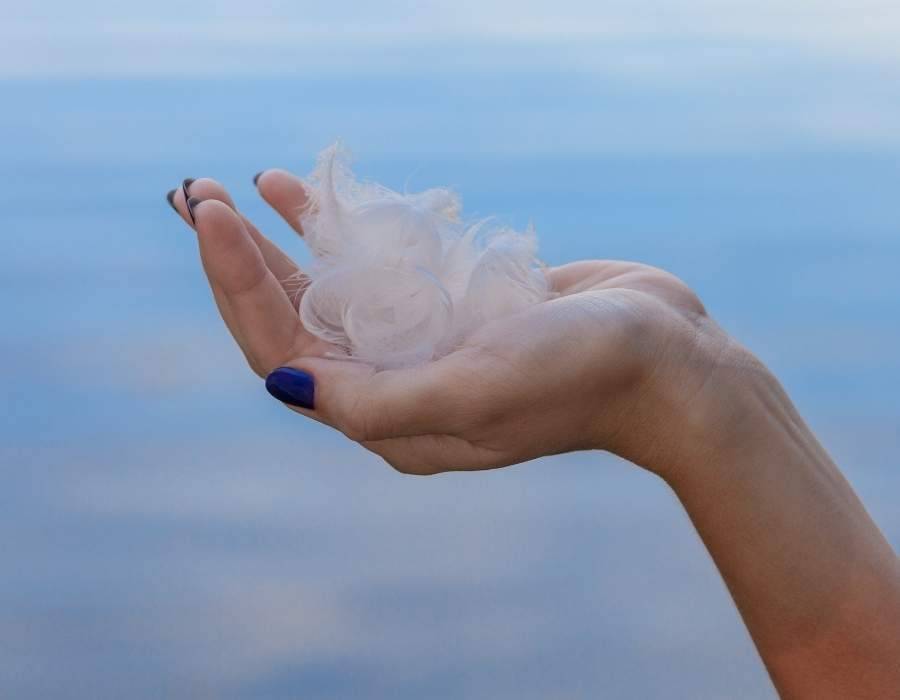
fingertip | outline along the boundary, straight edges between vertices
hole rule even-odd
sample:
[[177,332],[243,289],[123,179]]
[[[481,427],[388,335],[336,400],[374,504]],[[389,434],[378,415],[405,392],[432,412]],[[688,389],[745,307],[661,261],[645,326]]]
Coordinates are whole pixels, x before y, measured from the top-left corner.
[[185,178],[179,187],[168,192],[166,196],[168,202],[179,215],[191,226],[196,229],[196,207],[201,202],[219,200],[234,208],[234,204],[227,192],[221,184],[210,178]]
[[181,186],[181,189],[185,203],[189,199],[190,195],[190,189],[191,185],[195,182],[195,179],[190,177],[184,179]]
[[263,199],[275,209],[299,234],[303,235],[299,215],[310,202],[305,185],[300,178],[287,171],[279,169],[269,169],[259,173],[256,179],[256,187]]
[[260,253],[238,215],[223,202],[210,199],[192,205],[196,226],[201,258],[210,281],[226,295],[243,293],[255,288],[270,274]]
[[196,197],[189,197],[186,201],[187,209],[190,217],[193,224],[196,225],[196,219],[195,210],[198,205],[203,201]]
[[234,210],[235,204],[227,191],[223,185],[217,181],[211,178],[201,178],[194,181],[190,187],[190,196],[198,198],[202,200],[218,200],[224,202]]
[[194,197],[187,199],[187,207],[196,224],[203,222],[204,228],[214,228],[223,224],[239,224],[239,228],[243,229],[243,223],[234,210],[225,202],[218,199]]
[[264,195],[281,195],[288,194],[296,196],[299,193],[303,193],[304,197],[306,191],[302,181],[299,177],[288,171],[276,168],[262,170],[255,177],[255,183]]
[[202,199],[198,197],[190,197],[185,204],[189,216],[193,222],[193,226],[202,243],[204,239],[217,241],[216,245],[221,245],[229,241],[241,241],[245,238],[249,239],[241,219],[228,204],[216,199]]
[[315,404],[315,380],[313,375],[309,372],[291,367],[279,367],[274,370],[266,377],[265,386],[269,394],[278,400],[289,405],[313,411]]

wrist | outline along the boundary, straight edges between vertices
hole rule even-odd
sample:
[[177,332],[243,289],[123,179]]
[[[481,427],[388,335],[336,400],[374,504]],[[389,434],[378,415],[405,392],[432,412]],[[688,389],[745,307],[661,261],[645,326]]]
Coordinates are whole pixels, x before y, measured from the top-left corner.
[[651,467],[671,486],[715,561],[780,692],[786,696],[827,694],[842,697],[855,690],[868,697],[882,697],[884,689],[896,687],[897,627],[900,622],[900,567],[897,559],[845,479],[794,408],[778,381],[752,354],[728,338],[709,344],[718,349],[707,356],[705,371],[680,385],[666,384],[659,389],[678,410],[667,412],[668,448],[657,452]]
[[674,488],[686,480],[703,479],[705,470],[733,462],[755,445],[783,436],[807,431],[779,382],[759,359],[724,332],[713,322],[706,319],[683,338],[672,342],[665,353],[666,358],[655,371],[647,391],[647,398],[655,407],[651,420],[656,436],[643,450],[639,463],[660,476]]

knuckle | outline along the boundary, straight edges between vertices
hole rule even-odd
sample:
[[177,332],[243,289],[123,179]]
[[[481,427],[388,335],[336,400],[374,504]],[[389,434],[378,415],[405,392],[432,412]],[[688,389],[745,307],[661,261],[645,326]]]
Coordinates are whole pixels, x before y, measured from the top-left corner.
[[386,439],[394,436],[394,425],[397,421],[397,417],[389,404],[381,400],[377,392],[370,388],[360,390],[355,393],[351,402],[343,412],[341,430],[351,439],[358,442],[375,441]]
[[371,412],[360,407],[358,401],[352,409],[348,411],[341,422],[340,429],[348,438],[356,442],[362,442],[375,441],[381,439],[385,436],[380,434],[377,423]]
[[366,429],[364,424],[355,414],[351,413],[343,417],[336,422],[339,429],[346,437],[355,442],[363,443],[369,441],[366,433]]

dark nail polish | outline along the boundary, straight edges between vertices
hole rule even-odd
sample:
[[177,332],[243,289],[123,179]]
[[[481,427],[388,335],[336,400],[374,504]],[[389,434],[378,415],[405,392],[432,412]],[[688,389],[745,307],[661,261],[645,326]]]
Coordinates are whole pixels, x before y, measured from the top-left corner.
[[187,178],[183,180],[182,189],[185,200],[189,199],[189,189],[195,180],[194,178]]
[[266,389],[273,397],[285,403],[303,408],[312,410],[314,406],[314,380],[311,374],[304,371],[288,367],[281,367],[269,374],[266,379]]
[[197,205],[203,201],[202,199],[195,197],[189,197],[186,201],[188,211],[191,219],[194,224],[196,224],[194,209]]
[[260,177],[265,171],[259,171],[261,172],[256,173],[253,178],[253,183],[254,185],[258,185],[258,181]]
[[176,192],[175,188],[167,193],[166,198],[169,204],[173,209],[177,211],[174,202],[174,197]]

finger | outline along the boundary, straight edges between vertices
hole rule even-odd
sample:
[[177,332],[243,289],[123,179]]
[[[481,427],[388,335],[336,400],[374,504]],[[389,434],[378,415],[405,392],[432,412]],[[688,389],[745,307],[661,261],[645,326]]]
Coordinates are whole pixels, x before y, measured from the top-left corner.
[[278,169],[271,169],[261,172],[256,178],[256,186],[263,199],[275,209],[296,232],[302,236],[303,232],[299,216],[310,201],[302,181],[294,175],[286,171]]
[[[221,291],[216,284],[210,282],[211,291],[218,310],[227,328],[241,347],[245,345],[240,329],[235,324],[228,303]],[[181,186],[170,191],[167,195],[167,200],[178,215],[193,229],[194,225],[188,214],[184,192],[194,180],[188,177]]]
[[477,420],[477,408],[466,401],[465,382],[458,379],[459,370],[444,359],[416,368],[376,372],[370,365],[352,361],[309,357],[301,357],[274,371],[267,379],[266,386],[272,395],[303,414],[336,428],[355,441],[364,442],[431,434],[453,435],[464,431]]
[[267,267],[281,284],[296,309],[299,305],[300,292],[305,286],[305,278],[298,267],[289,256],[257,229],[249,219],[238,211],[227,190],[218,182],[208,177],[190,181],[190,185],[174,190],[172,205],[189,226],[193,226],[186,204],[184,193],[186,188],[189,195],[202,200],[213,199],[223,202],[238,213],[242,220],[246,229],[259,248]]
[[212,288],[229,315],[229,323],[252,368],[263,376],[289,358],[305,351],[309,352],[320,342],[302,328],[297,314],[284,290],[266,265],[262,255],[240,218],[227,204],[217,200],[199,201],[192,197],[189,202],[195,221],[202,261]]
[[[260,249],[267,266],[280,282],[296,277],[299,272],[298,266],[276,245],[263,235],[251,221],[242,214],[238,212],[248,232]],[[207,178],[203,178],[195,181],[190,187],[189,192],[191,196],[195,196],[201,200],[214,199],[225,202],[228,206],[237,211],[235,204],[223,186],[214,180]]]
[[611,260],[581,260],[546,269],[545,274],[552,290],[559,293],[566,294],[576,293],[596,286],[605,283],[630,270],[633,266],[629,263]]

